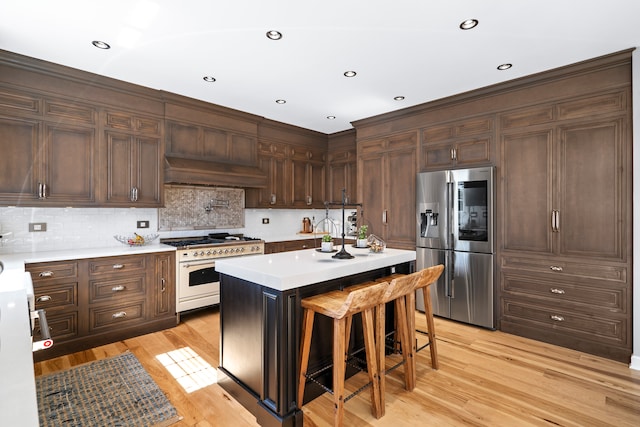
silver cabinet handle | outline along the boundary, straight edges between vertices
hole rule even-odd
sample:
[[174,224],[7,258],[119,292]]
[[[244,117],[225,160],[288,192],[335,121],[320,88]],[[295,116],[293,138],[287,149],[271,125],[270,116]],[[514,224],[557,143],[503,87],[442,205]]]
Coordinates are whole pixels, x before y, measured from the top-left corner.
[[52,297],[48,295],[44,295],[39,297],[36,299],[36,302],[44,302],[51,301],[52,299]]
[[565,320],[563,316],[557,315],[551,315],[550,318],[552,320],[560,322]]
[[38,183],[38,198],[41,199],[46,199],[47,197],[47,185],[44,183]]
[[307,196],[307,200],[306,204],[309,205],[313,204],[312,203],[312,196]]
[[119,286],[114,286],[112,289],[113,292],[118,292],[123,291],[127,288],[126,287],[122,285],[117,285]]
[[39,273],[39,277],[52,277],[54,276],[54,272],[52,271],[44,271]]
[[556,230],[554,231],[559,232],[560,230],[560,221],[559,212],[557,209],[555,212],[556,219],[555,222],[556,226]]
[[166,283],[165,278],[161,278],[161,292],[165,292],[166,290]]
[[276,204],[276,199],[277,201],[276,194],[274,193],[272,193],[270,197],[270,204]]
[[560,266],[549,266],[550,270],[558,272],[562,272],[563,270],[564,269]]
[[124,265],[122,264],[115,264],[111,267],[114,269],[120,269],[124,268]]
[[551,288],[550,291],[551,293],[558,294],[565,294],[565,291],[563,289],[555,288]]
[[112,314],[112,318],[116,319],[117,318],[123,318],[127,315],[125,311],[120,311],[122,312],[119,312]]
[[551,224],[552,232],[559,232],[560,224],[559,211],[554,209],[555,210],[552,210],[551,220]]
[[382,214],[382,222],[386,224],[387,222],[387,210],[384,210]]

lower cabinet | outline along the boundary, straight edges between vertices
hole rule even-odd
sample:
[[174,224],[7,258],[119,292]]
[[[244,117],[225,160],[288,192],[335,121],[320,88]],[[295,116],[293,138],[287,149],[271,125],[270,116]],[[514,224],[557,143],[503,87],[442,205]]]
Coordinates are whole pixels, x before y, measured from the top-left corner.
[[[33,279],[37,309],[45,309],[54,346],[49,349],[34,353],[34,360],[39,361],[175,326],[177,320],[175,312],[175,254],[171,252],[156,253],[27,264],[25,269],[30,272]],[[40,339],[40,330],[34,331],[34,340]]]
[[[322,235],[318,233],[317,238],[271,242],[265,243],[265,254],[293,251],[316,248],[320,248]],[[333,238],[334,248],[340,250],[342,243],[342,238]],[[345,239],[345,245],[351,245],[355,244],[354,239]]]
[[505,256],[502,260],[500,304],[502,313],[500,330],[628,363],[631,351],[631,291],[625,266],[613,263],[608,265],[569,261],[548,260],[544,258]]

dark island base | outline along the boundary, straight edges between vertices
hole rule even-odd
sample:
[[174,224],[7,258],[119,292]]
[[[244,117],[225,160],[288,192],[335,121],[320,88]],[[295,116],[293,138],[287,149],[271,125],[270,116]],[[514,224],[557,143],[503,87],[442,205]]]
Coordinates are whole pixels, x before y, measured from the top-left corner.
[[[279,291],[227,275],[221,275],[220,304],[220,365],[218,369],[218,384],[254,415],[261,426],[275,426],[298,427],[303,425],[302,405],[296,402],[302,310],[299,303],[303,298],[386,276],[394,272],[409,273],[414,272],[414,261],[284,291]],[[332,358],[333,331],[331,319],[316,315],[308,371],[313,372],[331,364]],[[349,351],[355,352],[364,347],[359,315],[354,321]],[[304,404],[326,392],[323,388],[310,381],[305,389]],[[332,379],[332,369],[327,369],[317,380],[330,388]],[[392,306],[387,309],[387,331],[393,330],[393,311]],[[355,374],[358,370],[352,369],[347,372],[347,376]]]

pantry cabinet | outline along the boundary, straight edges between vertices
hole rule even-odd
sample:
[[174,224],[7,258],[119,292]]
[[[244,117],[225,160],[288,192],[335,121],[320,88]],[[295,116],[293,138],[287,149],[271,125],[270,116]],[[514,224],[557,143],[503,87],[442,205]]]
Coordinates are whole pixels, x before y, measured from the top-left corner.
[[631,351],[630,245],[631,155],[629,118],[627,110],[628,90],[622,90],[502,113],[500,185],[501,249],[500,270],[502,315],[500,329],[620,360],[626,361]]
[[[45,309],[54,346],[34,354],[35,360],[42,360],[174,326],[177,320],[175,309],[175,252],[155,253],[26,264],[26,270],[32,274],[37,309]],[[40,338],[37,330],[34,339]]]
[[390,248],[415,249],[415,239],[416,227],[414,214],[408,214],[415,211],[415,188],[417,169],[416,149],[417,145],[417,132],[410,132],[384,138],[364,141],[358,141],[358,201],[363,204],[363,221],[369,228],[369,232],[382,238]]

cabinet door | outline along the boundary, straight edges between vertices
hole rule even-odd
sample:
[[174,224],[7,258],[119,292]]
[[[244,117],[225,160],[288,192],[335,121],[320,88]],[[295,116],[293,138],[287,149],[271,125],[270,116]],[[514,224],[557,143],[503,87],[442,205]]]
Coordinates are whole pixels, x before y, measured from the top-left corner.
[[46,187],[42,189],[45,197],[44,203],[59,205],[91,205],[95,203],[96,171],[97,146],[94,128],[75,127],[71,125],[55,125],[46,124],[44,147],[44,174],[41,179]]
[[315,162],[309,164],[308,173],[308,183],[309,189],[308,191],[311,199],[307,201],[309,206],[318,207],[324,207],[324,203],[326,199],[326,190],[325,186],[326,178],[326,168],[323,163]]
[[163,175],[162,177],[163,154],[161,144],[161,140],[157,138],[139,138],[135,139],[133,147],[134,153],[134,181],[136,189],[137,188],[135,206],[161,207],[163,203]]
[[290,160],[290,167],[291,175],[290,186],[291,202],[294,207],[304,207],[308,205],[309,198],[310,196],[308,192],[308,183],[309,165],[305,160],[299,159],[294,157],[294,158]]
[[522,133],[504,134],[502,138],[501,151],[501,186],[502,238],[503,250],[521,250],[545,254],[551,254],[553,250],[552,245],[551,216],[553,208],[552,192],[553,178],[552,168],[553,150],[553,132],[549,129],[540,129]]
[[386,236],[386,225],[383,221],[383,212],[385,208],[384,202],[384,190],[385,178],[384,169],[386,162],[383,154],[369,154],[365,156],[361,156],[358,162],[358,176],[360,201],[363,205],[363,224],[368,225],[368,230],[370,234],[375,234],[384,239]]
[[155,256],[155,274],[154,278],[155,282],[151,287],[154,299],[153,308],[153,314],[155,317],[175,314],[175,255],[170,252],[165,254],[159,254]]
[[161,176],[162,154],[159,138],[141,138],[131,135],[106,131],[107,143],[107,202],[134,206],[161,206],[162,200],[162,180]]
[[[415,217],[410,211],[416,207],[415,194],[415,187],[417,175],[415,149],[406,149],[388,153],[385,168],[385,211],[384,218],[386,222],[386,243],[393,247],[410,249],[415,247],[416,226]],[[365,213],[368,205],[364,205]]]
[[38,178],[41,174],[39,169],[37,159],[39,142],[40,124],[34,120],[24,120],[0,118],[0,141],[2,145],[2,153],[0,157],[0,202],[5,205],[20,205],[26,202],[33,202],[37,200],[38,190]]
[[559,133],[558,185],[560,194],[558,208],[559,223],[557,235],[558,239],[557,252],[562,255],[605,258],[611,260],[624,261],[624,249],[627,243],[626,211],[630,196],[625,179],[628,154],[623,152],[625,131],[623,118],[561,127]]

